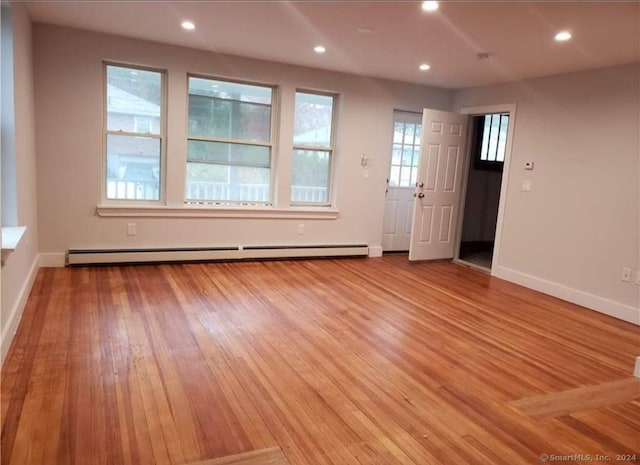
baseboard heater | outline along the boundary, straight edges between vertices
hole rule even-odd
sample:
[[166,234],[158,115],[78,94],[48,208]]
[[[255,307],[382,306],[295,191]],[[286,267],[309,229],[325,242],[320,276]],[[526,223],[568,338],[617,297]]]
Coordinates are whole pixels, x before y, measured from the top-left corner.
[[243,246],[199,248],[109,249],[69,249],[67,259],[67,265],[122,264],[164,262],[239,260],[262,259],[328,257],[357,257],[368,256],[368,246],[361,244],[347,244],[343,245],[301,245],[279,246]]

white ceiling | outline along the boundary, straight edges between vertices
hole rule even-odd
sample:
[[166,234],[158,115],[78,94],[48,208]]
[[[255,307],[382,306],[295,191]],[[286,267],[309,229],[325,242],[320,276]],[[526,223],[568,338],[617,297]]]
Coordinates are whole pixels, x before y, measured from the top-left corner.
[[[439,11],[430,14],[422,11],[420,2],[394,1],[321,1],[287,2],[283,1],[129,2],[123,0],[107,2],[24,2],[33,21],[56,24],[249,57],[450,88],[460,88],[640,61],[640,2],[441,2]],[[563,28],[572,31],[574,39],[565,43],[556,43],[552,37]],[[186,19],[196,22],[197,30],[190,32],[181,29],[180,22]],[[324,55],[317,55],[311,50],[320,43],[328,49]],[[418,72],[418,64],[428,62],[433,68],[426,72]],[[477,52],[491,52],[491,58],[482,62],[477,57]],[[357,32],[358,27],[372,29],[370,33]]]

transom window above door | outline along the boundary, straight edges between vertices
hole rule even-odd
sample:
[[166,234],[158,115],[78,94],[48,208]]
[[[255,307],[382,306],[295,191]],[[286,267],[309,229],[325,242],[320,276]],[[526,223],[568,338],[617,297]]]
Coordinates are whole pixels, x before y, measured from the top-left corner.
[[396,187],[412,187],[416,184],[422,132],[421,121],[422,117],[420,113],[407,112],[403,111],[394,111],[394,128],[391,164],[389,176],[389,186]]

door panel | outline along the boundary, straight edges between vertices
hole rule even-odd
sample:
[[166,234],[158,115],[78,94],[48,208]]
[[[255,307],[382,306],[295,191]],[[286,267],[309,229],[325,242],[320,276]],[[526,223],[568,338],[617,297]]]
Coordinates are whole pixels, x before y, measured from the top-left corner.
[[409,249],[411,233],[411,222],[413,211],[413,188],[392,187],[388,187],[384,213],[382,245],[384,251],[406,251]]
[[460,186],[467,133],[467,116],[458,114],[424,109],[422,128],[429,128],[423,133],[418,172],[418,185],[415,190],[415,197],[409,260],[423,260],[453,258],[457,212],[459,207],[461,186]]

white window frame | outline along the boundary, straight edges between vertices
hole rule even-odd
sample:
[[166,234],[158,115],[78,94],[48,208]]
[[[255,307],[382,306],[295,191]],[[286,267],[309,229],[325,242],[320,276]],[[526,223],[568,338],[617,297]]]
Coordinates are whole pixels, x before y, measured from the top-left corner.
[[327,202],[294,202],[291,197],[292,185],[289,191],[290,205],[296,207],[331,207],[333,204],[333,187],[335,175],[335,146],[337,127],[336,123],[338,114],[337,111],[339,94],[331,92],[322,91],[300,88],[296,88],[294,95],[294,106],[293,119],[295,125],[295,97],[297,93],[309,94],[330,97],[332,98],[331,131],[330,143],[329,147],[306,144],[297,144],[293,143],[291,155],[292,157],[291,161],[293,164],[293,158],[295,150],[320,151],[329,153],[329,178],[327,186]]
[[[158,68],[135,64],[110,61],[103,61],[103,132],[102,136],[103,150],[103,168],[101,188],[102,205],[109,205],[125,204],[134,205],[155,205],[166,204],[166,164],[167,139],[166,135],[167,125],[167,104],[168,74],[166,69]],[[122,130],[112,131],[108,130],[108,78],[107,74],[109,66],[119,67],[128,69],[155,72],[160,74],[161,78],[160,125],[158,134],[131,132]],[[159,198],[154,200],[142,199],[112,199],[107,197],[107,177],[108,173],[107,164],[108,160],[107,147],[107,137],[111,134],[125,136],[142,137],[159,139],[160,149]]]
[[[278,130],[277,105],[279,93],[278,85],[252,81],[194,73],[188,73],[186,81],[187,111],[187,128],[186,137],[187,145],[190,140],[198,141],[227,143],[231,144],[269,147],[269,168],[270,172],[269,181],[269,199],[265,202],[238,200],[214,200],[188,199],[187,194],[187,182],[185,169],[184,192],[184,205],[221,206],[228,206],[242,208],[269,207],[273,208],[276,188],[276,181],[274,155],[277,146],[276,139]],[[201,79],[247,85],[271,89],[270,120],[269,142],[248,141],[239,139],[201,136],[195,137],[189,135],[189,98],[190,94],[189,83],[191,78]],[[187,149],[185,160],[186,165],[190,163]]]

